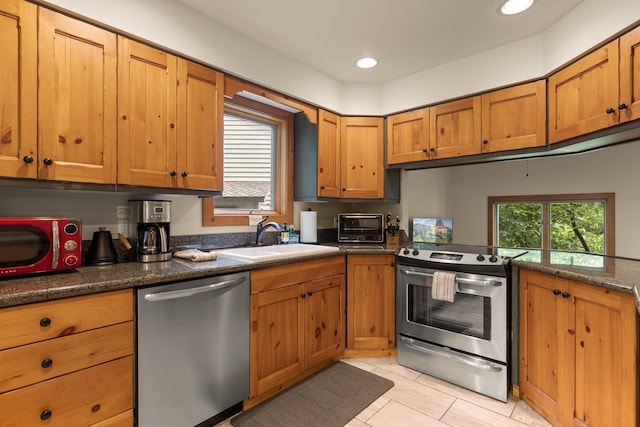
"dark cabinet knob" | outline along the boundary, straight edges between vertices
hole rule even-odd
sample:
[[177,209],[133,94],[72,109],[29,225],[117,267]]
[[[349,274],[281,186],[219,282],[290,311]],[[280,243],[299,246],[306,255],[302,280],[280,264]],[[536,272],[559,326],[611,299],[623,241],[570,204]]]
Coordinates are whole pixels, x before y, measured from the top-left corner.
[[170,171],[170,176],[173,177],[177,176],[177,172],[175,170],[171,170],[173,171]]
[[53,360],[49,358],[45,358],[41,363],[41,367],[47,369],[45,368],[50,368],[53,364]]
[[433,147],[431,147],[430,150],[431,152],[435,152],[435,148]]
[[391,262],[390,265],[390,267],[395,267],[395,263],[393,262]]
[[428,151],[427,148],[423,148],[422,151],[422,152],[426,153]]
[[486,144],[484,145],[488,144],[488,140],[487,139],[483,139],[482,142],[482,144]]
[[308,296],[312,296],[313,294],[313,292],[312,291],[308,291],[307,294]]
[[52,415],[52,411],[48,410],[45,410],[41,413],[40,418],[42,420],[46,420],[50,419]]
[[304,293],[299,296],[303,299],[307,298],[306,297],[306,296]]
[[618,108],[621,110],[626,109],[628,106],[624,103],[620,103],[622,104],[619,104]]
[[565,299],[570,297],[570,293],[569,293],[565,291],[566,292],[562,292],[562,297],[565,298]]
[[561,294],[561,291],[558,289],[554,289],[553,292],[554,296],[555,294],[556,296]]
[[320,186],[320,189],[323,190],[325,189],[325,186]]
[[23,159],[24,163],[29,164],[33,163],[34,159],[31,155],[27,155],[23,157]]
[[50,326],[51,322],[51,319],[47,317],[40,319],[40,326],[45,327],[46,327]]
[[612,107],[610,107],[606,109],[606,113],[609,114],[613,114],[615,111],[616,110]]
[[346,190],[346,188],[342,188],[342,191],[345,192]]
[[44,165],[49,166],[53,164],[53,160],[52,159],[47,157],[48,158],[44,158],[43,161]]
[[189,175],[188,174],[186,171],[183,171],[181,174],[182,177],[185,178]]

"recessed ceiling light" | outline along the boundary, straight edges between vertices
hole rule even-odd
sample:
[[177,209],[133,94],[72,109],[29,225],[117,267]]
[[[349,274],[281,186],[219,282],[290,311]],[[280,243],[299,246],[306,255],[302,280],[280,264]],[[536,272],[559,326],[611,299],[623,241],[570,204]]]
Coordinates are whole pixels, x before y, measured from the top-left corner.
[[366,57],[359,59],[356,64],[359,68],[366,69],[371,68],[377,65],[377,61],[375,58],[369,57]]
[[503,5],[501,9],[501,13],[505,15],[512,15],[520,13],[524,11],[529,8],[533,4],[534,0],[507,0]]

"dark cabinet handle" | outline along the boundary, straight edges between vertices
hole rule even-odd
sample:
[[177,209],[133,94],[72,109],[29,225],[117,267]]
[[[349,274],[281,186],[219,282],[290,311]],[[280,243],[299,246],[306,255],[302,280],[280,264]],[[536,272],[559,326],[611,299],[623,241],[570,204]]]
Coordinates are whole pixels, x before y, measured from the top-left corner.
[[42,420],[46,420],[50,419],[52,415],[52,411],[48,410],[44,410],[40,415],[40,419]]
[[621,110],[626,109],[628,106],[624,103],[620,103],[622,104],[619,104],[618,108]]
[[23,157],[23,159],[24,163],[29,164],[33,163],[34,159],[31,155],[27,155]]
[[616,110],[612,107],[610,107],[606,109],[606,113],[609,114],[613,114],[615,111]]
[[183,171],[181,174],[182,177],[185,178],[189,175],[188,174],[186,171]]
[[303,299],[307,298],[306,297],[306,296],[304,293],[299,296]]
[[482,144],[486,144],[484,145],[488,144],[488,140],[487,139],[483,139],[485,140],[482,140]]
[[320,186],[320,189],[323,190],[325,189],[325,186]]
[[170,170],[170,175],[171,177],[175,177],[177,174],[178,173],[174,170],[172,170],[171,172]]
[[307,294],[308,296],[312,296],[313,294],[313,292],[312,291],[308,291]]
[[423,148],[422,151],[422,152],[426,153],[428,151],[427,148]]
[[558,289],[554,289],[553,292],[554,296],[555,294],[556,296],[561,294],[561,291]]
[[49,166],[53,164],[53,160],[50,158],[44,158],[43,161],[44,165]]
[[395,267],[395,263],[393,262],[391,262],[390,265],[390,267]]
[[566,292],[562,292],[562,297],[565,298],[565,299],[570,297],[570,293],[569,293],[565,291]]
[[40,319],[40,326],[45,327],[47,327],[51,325],[51,319],[47,317]]
[[433,147],[431,147],[430,150],[431,152],[435,152],[435,148]]
[[45,358],[41,363],[41,367],[47,369],[45,368],[50,368],[53,364],[53,360],[49,358]]

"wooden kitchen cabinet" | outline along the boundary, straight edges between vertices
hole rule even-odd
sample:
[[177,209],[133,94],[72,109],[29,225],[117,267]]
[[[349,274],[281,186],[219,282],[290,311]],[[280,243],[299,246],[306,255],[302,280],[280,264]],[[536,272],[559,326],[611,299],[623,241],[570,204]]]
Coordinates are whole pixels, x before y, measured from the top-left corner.
[[0,426],[33,425],[72,425],[131,426],[133,422],[133,298],[131,290],[116,291],[11,307],[0,309],[0,369]]
[[2,65],[0,69],[0,103],[2,110],[0,117],[0,176],[15,178],[36,178],[38,165],[37,152],[37,6],[23,0],[5,0],[0,5],[0,49],[3,53]]
[[487,153],[510,150],[538,147],[546,146],[546,80],[538,81],[489,92],[481,95],[482,123],[482,153]]
[[481,154],[481,96],[475,96],[430,107],[430,129],[429,146],[431,159],[436,159]]
[[250,383],[250,400],[278,391],[323,363],[339,356],[344,349],[344,327],[345,309],[344,278],[345,264],[344,257],[339,256],[284,265],[253,271],[251,275],[251,288]]
[[633,120],[640,118],[640,26],[639,26],[620,37],[620,93],[619,106],[624,104],[627,107],[619,111],[621,123]]
[[340,181],[341,170],[340,165],[340,116],[321,109],[318,110],[317,164],[317,194],[321,197],[331,197],[336,198],[340,197],[341,192]]
[[637,421],[637,339],[636,308],[633,296],[605,288],[561,278],[538,272],[522,269],[520,273],[520,392],[522,399],[556,426],[635,426]]
[[116,125],[117,47],[115,34],[86,23],[40,7],[38,25],[38,179],[94,183],[116,183]]
[[340,184],[342,198],[380,199],[384,197],[384,124],[382,118],[370,117],[343,117],[341,121],[340,150],[341,179]]
[[429,159],[429,134],[430,130],[429,121],[429,108],[421,108],[419,109],[393,115],[387,116],[387,164],[395,164],[427,160]]
[[393,255],[348,255],[347,260],[347,347],[345,355],[349,357],[367,357],[389,355],[395,350],[395,272],[394,265],[395,259]]

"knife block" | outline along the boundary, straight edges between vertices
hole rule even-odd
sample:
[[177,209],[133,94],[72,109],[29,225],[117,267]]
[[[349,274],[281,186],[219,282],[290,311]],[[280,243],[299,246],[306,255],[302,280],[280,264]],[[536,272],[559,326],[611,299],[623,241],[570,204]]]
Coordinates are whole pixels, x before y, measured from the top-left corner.
[[398,245],[399,243],[399,237],[400,233],[398,232],[394,234],[387,232],[386,235],[386,243],[389,244],[394,245]]

